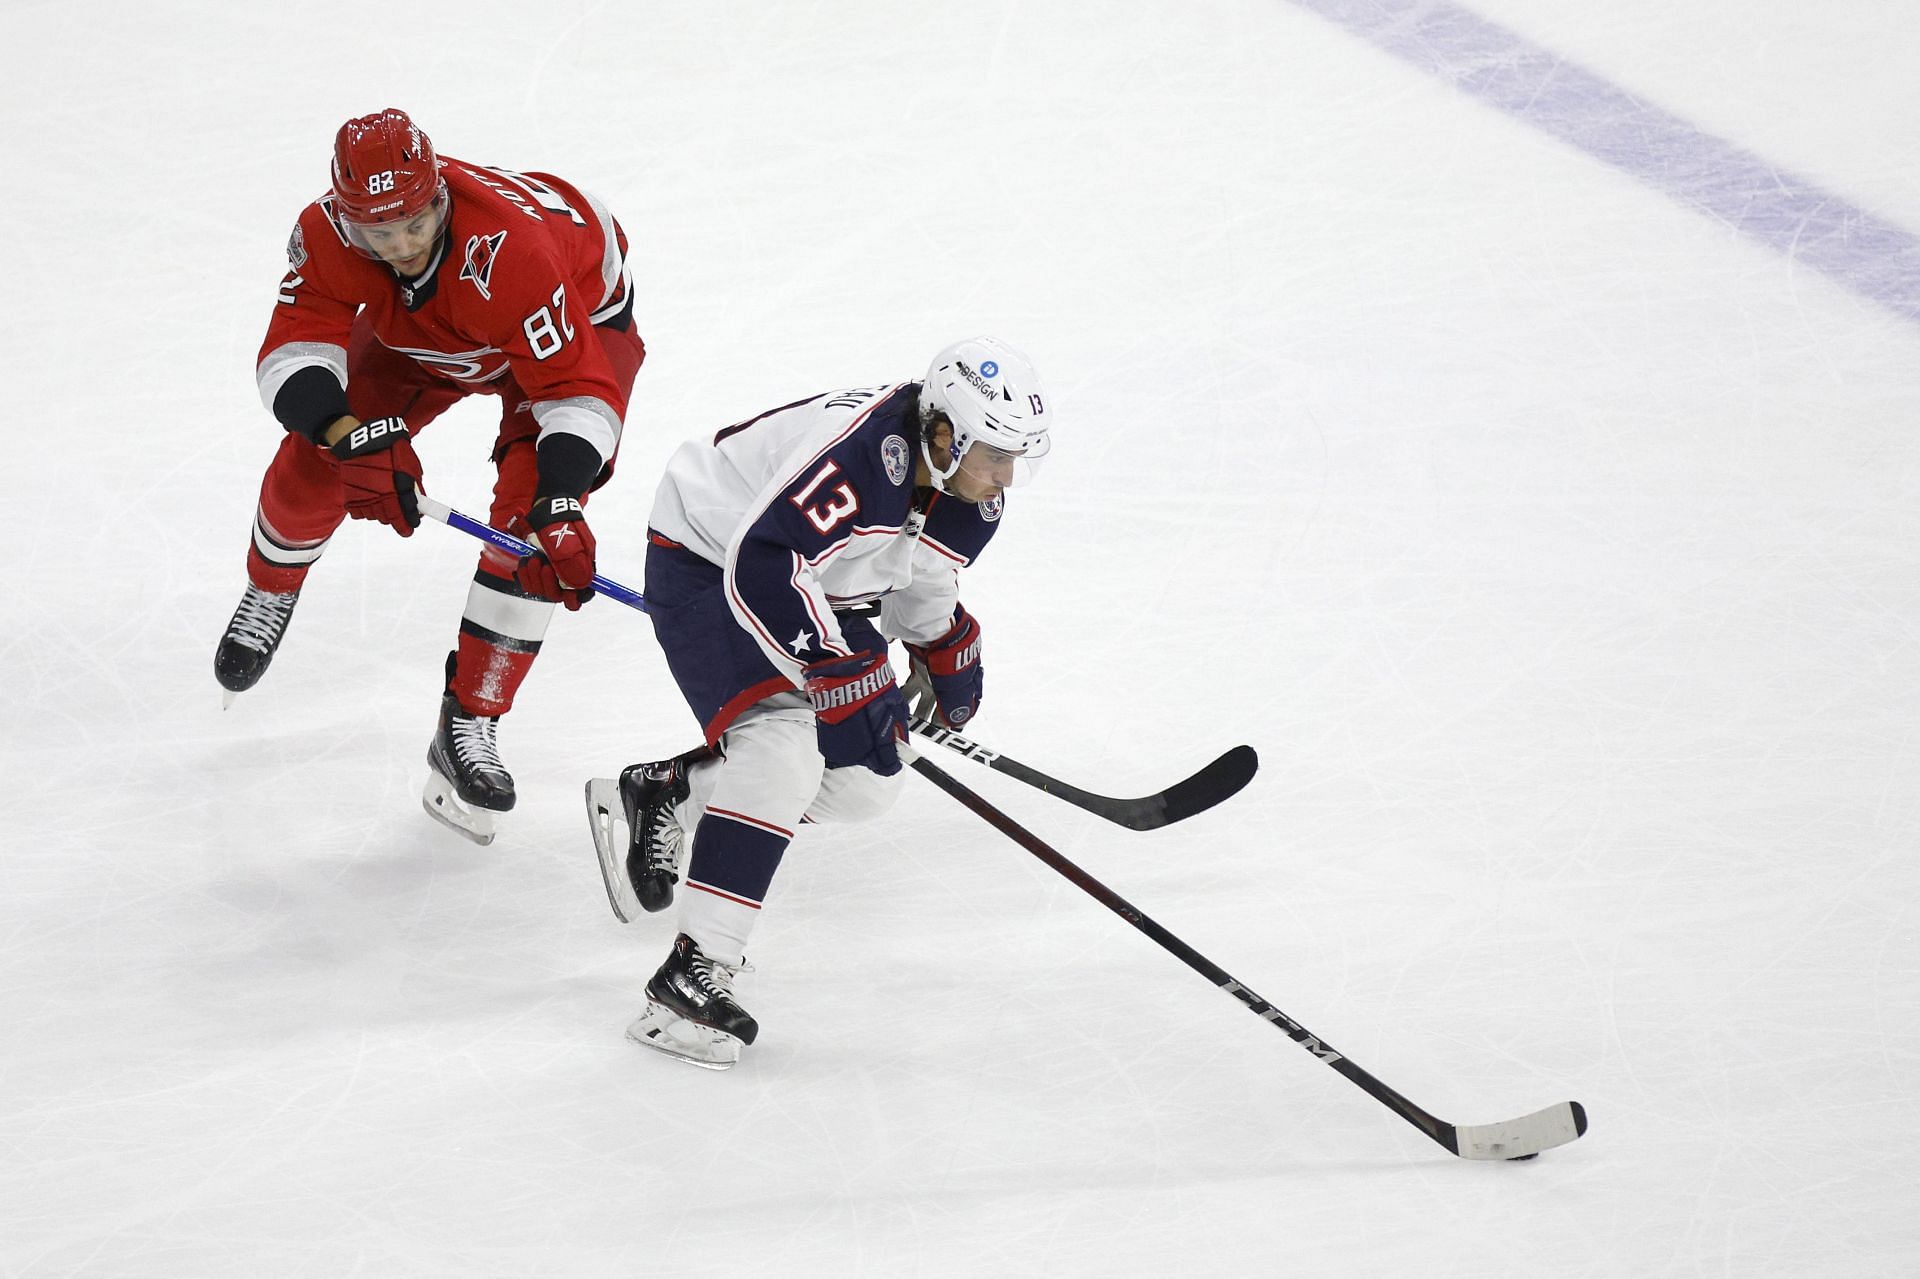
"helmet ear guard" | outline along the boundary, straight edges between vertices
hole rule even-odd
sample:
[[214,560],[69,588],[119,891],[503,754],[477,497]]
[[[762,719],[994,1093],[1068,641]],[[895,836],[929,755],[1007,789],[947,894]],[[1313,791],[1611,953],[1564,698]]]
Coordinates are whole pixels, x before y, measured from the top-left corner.
[[944,493],[949,491],[946,482],[958,471],[961,454],[954,446],[955,435],[950,434],[948,444],[942,451],[945,455],[944,465],[935,458],[932,436],[937,426],[944,422],[952,431],[952,423],[943,411],[928,411],[923,394],[920,412],[919,453],[936,489]]

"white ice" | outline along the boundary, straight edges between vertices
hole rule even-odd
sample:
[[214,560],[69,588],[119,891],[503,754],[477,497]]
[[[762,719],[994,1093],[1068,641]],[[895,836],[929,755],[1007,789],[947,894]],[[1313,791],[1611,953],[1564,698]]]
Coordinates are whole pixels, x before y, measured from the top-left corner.
[[[1909,1276],[1920,1272],[1920,929],[1920,327],[1278,0],[979,3],[268,5],[11,0],[0,12],[0,242],[9,526],[0,720],[0,1275],[800,1275]],[[991,330],[1034,352],[1058,407],[1058,449],[965,589],[985,628],[988,697],[974,737],[1075,783],[1128,794],[1153,789],[1242,740],[1262,752],[1260,777],[1228,806],[1155,834],[1123,831],[957,759],[954,772],[1291,1016],[1438,1115],[1481,1124],[1578,1098],[1589,1135],[1530,1164],[1466,1164],[1444,1151],[918,778],[885,828],[806,834],[787,857],[741,989],[764,1032],[733,1072],[690,1070],[622,1040],[672,921],[614,922],[599,884],[579,794],[585,778],[689,746],[694,732],[642,618],[608,601],[560,619],[501,741],[523,797],[492,848],[466,845],[419,811],[425,748],[476,545],[448,529],[342,528],[266,681],[222,713],[211,653],[237,597],[258,478],[278,438],[251,381],[294,213],[322,188],[338,122],[391,104],[409,108],[453,157],[568,174],[607,198],[632,234],[647,359],[616,480],[591,506],[604,572],[637,584],[654,477],[676,441],[821,389],[916,376],[942,342]],[[1899,4],[1497,0],[1479,12],[1887,219],[1920,230],[1920,14]],[[451,412],[420,443],[434,495],[484,511],[492,401]]]

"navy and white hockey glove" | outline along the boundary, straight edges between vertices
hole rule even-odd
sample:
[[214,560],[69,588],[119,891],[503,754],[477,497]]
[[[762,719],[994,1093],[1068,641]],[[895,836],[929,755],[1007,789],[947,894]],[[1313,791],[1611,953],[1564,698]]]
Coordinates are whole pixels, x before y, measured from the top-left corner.
[[907,739],[908,707],[885,654],[863,653],[811,663],[805,669],[806,691],[815,715],[819,748],[829,767],[865,766],[882,776],[890,776],[902,770],[896,743]]
[[596,594],[590,585],[596,571],[596,541],[585,519],[580,499],[562,496],[536,497],[525,520],[537,553],[520,558],[515,568],[515,580],[520,589],[538,597],[563,603],[572,612]]
[[939,640],[927,646],[908,645],[913,670],[906,689],[913,697],[912,712],[916,718],[930,718],[948,729],[958,729],[973,718],[983,697],[983,671],[980,660],[981,632],[978,623],[962,606],[956,605],[951,630]]
[[409,536],[421,521],[416,495],[422,478],[421,464],[411,444],[406,424],[400,417],[387,417],[360,423],[328,448],[339,464],[346,513],[352,518],[377,520],[394,528],[404,537]]

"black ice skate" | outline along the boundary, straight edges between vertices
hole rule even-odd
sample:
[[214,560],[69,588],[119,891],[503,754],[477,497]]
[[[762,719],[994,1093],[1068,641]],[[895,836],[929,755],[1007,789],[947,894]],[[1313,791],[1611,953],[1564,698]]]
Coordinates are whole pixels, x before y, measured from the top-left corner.
[[[630,922],[641,911],[657,913],[671,904],[686,844],[686,834],[674,811],[691,793],[686,773],[692,766],[715,755],[704,746],[668,760],[632,765],[624,769],[617,783],[600,777],[587,782],[586,801],[603,880],[613,912],[623,922]],[[624,820],[627,836],[621,840],[616,828]]]
[[224,690],[224,706],[230,706],[236,694],[252,688],[265,673],[285,632],[298,599],[298,591],[283,593],[267,592],[249,582],[241,601],[229,622],[216,650],[215,665],[216,679]]
[[428,753],[429,773],[422,801],[424,810],[431,816],[477,844],[490,844],[495,836],[492,813],[512,810],[516,797],[513,780],[499,757],[495,736],[499,717],[473,715],[465,712],[452,692],[443,695],[438,727]]
[[647,985],[648,1006],[627,1029],[627,1038],[707,1069],[727,1069],[738,1061],[742,1045],[751,1044],[757,1036],[758,1023],[735,1002],[730,987],[734,977],[749,966],[723,964],[706,955],[687,934],[679,934],[668,958]]

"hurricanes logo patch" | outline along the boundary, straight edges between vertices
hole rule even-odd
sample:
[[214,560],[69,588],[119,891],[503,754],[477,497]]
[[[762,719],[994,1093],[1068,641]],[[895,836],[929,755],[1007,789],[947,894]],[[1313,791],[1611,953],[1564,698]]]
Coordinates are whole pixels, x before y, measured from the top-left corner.
[[998,521],[1001,517],[1004,507],[1004,502],[1002,494],[996,494],[977,504],[982,519],[990,523]]
[[304,230],[297,222],[290,236],[287,246],[287,255],[291,266],[296,270],[304,266],[308,258],[308,253],[304,240]]
[[908,445],[903,437],[897,434],[887,436],[882,442],[880,450],[886,473],[891,483],[898,487],[906,482],[909,469]]
[[465,249],[465,260],[458,279],[472,282],[484,299],[491,301],[490,284],[491,274],[507,234],[504,230],[492,236],[470,236]]

